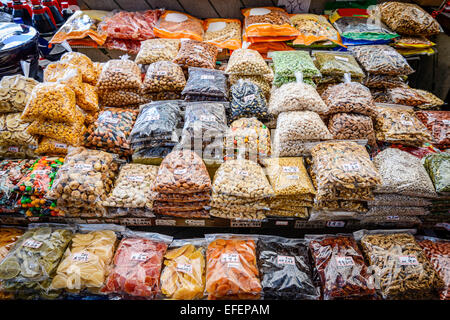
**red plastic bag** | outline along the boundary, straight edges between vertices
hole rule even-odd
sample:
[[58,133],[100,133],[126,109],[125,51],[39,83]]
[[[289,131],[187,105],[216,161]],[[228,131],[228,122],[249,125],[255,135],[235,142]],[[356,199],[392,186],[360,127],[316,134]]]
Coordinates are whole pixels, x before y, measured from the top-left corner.
[[104,46],[108,49],[114,49],[124,51],[131,54],[138,54],[139,51],[141,46],[141,41],[137,40],[129,40],[114,38],[107,38],[106,43],[105,41]]

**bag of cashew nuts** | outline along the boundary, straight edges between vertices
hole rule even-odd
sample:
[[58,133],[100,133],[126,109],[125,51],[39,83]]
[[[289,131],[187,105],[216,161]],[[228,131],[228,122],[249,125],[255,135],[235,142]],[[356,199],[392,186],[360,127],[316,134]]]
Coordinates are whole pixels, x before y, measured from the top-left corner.
[[372,120],[369,116],[357,114],[347,113],[339,113],[332,115],[328,122],[328,128],[334,139],[343,140],[354,140],[367,139],[370,145],[375,145],[376,143],[375,133]]
[[434,198],[437,196],[432,182],[426,170],[422,164],[421,159],[397,148],[387,148],[379,153],[374,157],[373,162],[382,179],[382,184],[376,188],[376,193],[393,193],[403,195]]
[[22,112],[27,104],[33,89],[39,82],[31,78],[28,78],[21,75],[14,75],[12,76],[5,76],[1,78],[0,85],[0,113],[17,112]]
[[134,62],[125,58],[120,59],[116,59],[110,60],[103,65],[102,71],[97,82],[96,86],[98,90],[106,90],[129,89],[142,89],[141,71],[138,65]]
[[355,239],[360,242],[364,256],[369,263],[369,268],[374,270],[373,274],[376,291],[385,299],[392,300],[405,300],[434,299],[438,297],[440,291],[445,285],[443,281],[435,270],[423,251],[414,238],[415,229],[405,230],[361,230],[354,232]]
[[186,84],[186,80],[182,68],[178,65],[170,61],[160,61],[153,63],[148,67],[144,81],[144,90],[147,92],[162,92],[166,91],[171,92],[181,92],[184,88]]
[[172,61],[176,56],[179,50],[180,46],[180,39],[150,39],[142,42],[139,52],[136,57],[135,62],[138,64],[148,65],[160,61]]
[[190,67],[209,68],[214,70],[216,62],[218,52],[218,48],[214,45],[196,40],[182,39],[180,49],[178,53],[173,62],[176,63],[185,68]]

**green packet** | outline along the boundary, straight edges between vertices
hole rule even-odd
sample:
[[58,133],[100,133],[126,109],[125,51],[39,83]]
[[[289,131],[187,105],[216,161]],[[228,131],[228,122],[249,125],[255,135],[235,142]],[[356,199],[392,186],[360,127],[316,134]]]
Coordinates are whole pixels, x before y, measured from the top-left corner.
[[450,192],[450,153],[436,153],[434,154],[430,154],[423,158],[423,162],[424,166],[428,173],[434,185],[437,192],[441,193]]

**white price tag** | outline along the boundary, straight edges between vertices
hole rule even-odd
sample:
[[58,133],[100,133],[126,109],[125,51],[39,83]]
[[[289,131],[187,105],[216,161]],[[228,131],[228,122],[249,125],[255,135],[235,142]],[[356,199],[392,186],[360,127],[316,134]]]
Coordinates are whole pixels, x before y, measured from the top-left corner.
[[445,125],[450,125],[450,120],[445,119],[441,121],[443,122],[442,123]]
[[399,220],[399,216],[387,216],[386,219],[388,220],[392,220],[396,221]]
[[288,226],[289,222],[290,221],[277,221],[276,220],[275,225],[280,226]]
[[249,94],[251,95],[244,96],[243,99],[244,103],[247,103],[255,99],[255,94]]
[[127,178],[129,181],[136,182],[143,182],[144,180],[144,176],[138,176],[134,175],[132,176],[127,176]]
[[401,120],[402,125],[407,126],[413,126],[413,121],[409,120]]
[[187,172],[187,168],[183,168],[185,169],[178,169],[174,170],[174,174],[176,175],[180,175],[188,173]]
[[248,221],[234,220],[230,220],[230,227],[254,227],[256,228],[261,227],[261,221]]
[[163,49],[167,48],[163,45],[159,44],[154,44],[150,46],[149,49],[154,49],[152,50],[157,49]]
[[19,152],[19,147],[9,147],[8,150],[10,152],[16,153]]
[[200,121],[205,122],[215,122],[215,120],[216,120],[214,115],[201,115],[200,117]]
[[31,173],[37,175],[42,175],[40,176],[45,175],[46,175],[50,172],[47,170],[35,170]]
[[346,267],[353,266],[355,265],[354,261],[352,257],[336,257],[337,268],[338,267]]
[[194,47],[193,45],[193,50],[199,53],[201,53],[206,49],[202,46],[196,45]]
[[118,118],[113,118],[109,117],[105,119],[105,122],[108,123],[115,124],[119,123],[120,119]]
[[348,58],[339,56],[335,56],[335,58],[336,60],[348,62],[350,60]]
[[82,251],[84,252],[75,253],[72,258],[73,261],[82,262],[87,262],[89,259],[89,252]]
[[76,169],[84,171],[89,171],[93,169],[93,168],[92,164],[88,164],[80,163],[79,164],[75,164],[74,167]]
[[277,264],[280,265],[295,265],[295,260],[293,256],[288,256],[278,255],[277,258]]
[[344,227],[345,225],[345,221],[327,221],[326,226],[329,227]]
[[205,226],[205,220],[192,220],[186,219],[185,221],[186,225],[193,226]]
[[148,113],[147,112],[143,121],[145,122],[148,121],[155,121],[160,119],[160,115],[158,111],[154,108],[153,108],[149,110]]
[[67,144],[58,143],[54,143],[54,146],[57,148],[67,149],[67,147],[68,149]]
[[360,169],[360,166],[358,162],[350,162],[352,163],[347,163],[342,165],[344,171],[355,171]]
[[176,224],[176,220],[159,219],[156,219],[155,222],[156,225],[159,226],[175,226]]
[[298,180],[299,178],[299,176],[297,175],[290,175],[286,176],[287,179],[292,180]]
[[201,80],[213,80],[215,79],[214,75],[201,75]]
[[177,263],[176,270],[179,272],[190,274],[192,274],[192,266],[191,264]]
[[164,70],[160,70],[162,71],[157,71],[155,72],[156,76],[167,76],[168,74],[168,72]]
[[23,244],[24,247],[27,247],[37,249],[42,245],[42,242],[31,239],[27,239]]
[[249,175],[248,171],[243,170],[239,170],[239,175],[243,176],[248,177]]
[[0,171],[0,176],[2,176],[6,174],[6,171]]
[[295,166],[283,166],[282,169],[284,173],[295,173],[299,172],[299,168]]
[[405,256],[399,256],[399,264],[402,265],[417,265],[419,264],[417,260],[416,256],[411,255],[407,255]]
[[237,254],[222,254],[220,258],[220,261],[223,263],[238,263],[240,262],[239,255]]
[[144,252],[134,252],[133,254],[132,252],[131,259],[132,261],[136,261],[143,262],[148,260],[148,254]]

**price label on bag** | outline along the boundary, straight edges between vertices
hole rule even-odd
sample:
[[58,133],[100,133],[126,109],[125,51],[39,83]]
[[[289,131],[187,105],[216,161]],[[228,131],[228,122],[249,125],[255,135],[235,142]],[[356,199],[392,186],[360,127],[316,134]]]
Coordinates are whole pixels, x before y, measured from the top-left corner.
[[215,79],[214,75],[201,75],[201,80],[213,80]]
[[144,176],[134,175],[129,175],[131,176],[127,176],[127,178],[129,181],[136,182],[143,182],[144,180]]
[[72,258],[73,261],[82,262],[87,262],[89,259],[89,252],[83,251],[84,252],[75,253]]
[[27,247],[37,249],[42,246],[42,242],[34,240],[35,239],[27,239],[23,244],[24,247]]
[[355,171],[360,169],[360,166],[358,162],[349,162],[351,163],[346,163],[342,165],[344,171],[348,172],[349,171]]
[[344,227],[345,225],[345,221],[327,221],[326,226],[329,227]]
[[261,227],[261,221],[245,221],[235,220],[231,220],[230,225],[232,227]]
[[134,252],[136,253],[132,253],[131,258],[132,261],[136,261],[143,262],[148,260],[148,254],[144,252]]
[[387,216],[386,218],[387,220],[398,221],[400,219],[399,216]]
[[347,62],[350,60],[348,58],[339,56],[335,56],[335,59],[341,61]]
[[416,256],[412,255],[406,255],[404,256],[400,256],[398,257],[400,266],[401,265],[417,265],[419,264],[417,259]]
[[179,263],[178,263],[176,267],[176,270],[179,272],[190,274],[192,274],[192,266],[191,264]]
[[278,255],[277,258],[277,264],[280,265],[295,265],[295,260],[293,256],[288,256]]
[[19,152],[19,147],[9,147],[8,150],[10,152],[16,153]]
[[244,103],[247,103],[253,101],[255,98],[255,94],[249,94],[251,95],[244,96],[243,99]]
[[287,174],[286,179],[291,180],[298,180],[299,178],[299,176],[297,175],[288,175]]
[[205,226],[205,220],[194,220],[186,219],[185,222],[186,225],[193,226]]
[[280,221],[276,221],[275,224],[277,226],[287,226],[289,225],[289,221],[285,221],[281,220]]
[[354,261],[352,257],[336,257],[337,268],[338,267],[346,267],[353,266],[355,265]]
[[176,220],[159,219],[156,219],[155,222],[156,225],[159,226],[176,226]]
[[295,173],[299,172],[299,168],[295,166],[283,166],[282,169],[284,173]]
[[41,175],[41,176],[49,174],[49,171],[47,170],[35,170],[31,173],[37,175]]
[[203,122],[215,122],[215,116],[213,115],[201,115],[200,117],[200,121]]
[[223,263],[238,263],[240,262],[239,255],[237,254],[222,254],[220,257],[220,261]]
[[57,148],[67,149],[67,144],[59,143],[54,143],[54,146]]
[[174,170],[174,174],[177,175],[182,175],[187,173],[187,168],[183,168],[185,169],[178,169]]
[[91,164],[77,163],[79,164],[75,164],[74,167],[75,169],[83,171],[89,171],[93,169],[93,168],[92,164]]

